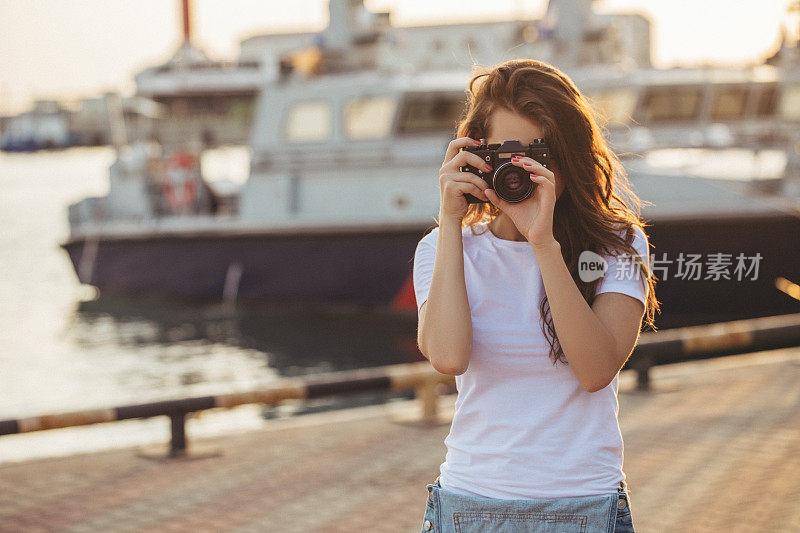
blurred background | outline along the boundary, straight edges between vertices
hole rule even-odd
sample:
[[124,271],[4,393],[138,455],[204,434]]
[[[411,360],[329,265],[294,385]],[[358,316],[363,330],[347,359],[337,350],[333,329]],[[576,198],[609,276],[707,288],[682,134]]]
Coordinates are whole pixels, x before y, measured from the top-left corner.
[[[0,0],[0,261],[3,277],[0,287],[0,419],[252,389],[285,377],[425,360],[416,348],[416,311],[411,274],[415,244],[433,226],[439,200],[437,170],[461,112],[473,64],[488,66],[515,57],[542,59],[566,71],[590,99],[614,149],[620,154],[645,205],[663,307],[658,326],[666,328],[797,312],[800,277],[797,242],[800,171],[800,57],[797,1],[508,0],[489,3],[441,1],[95,0],[60,2]],[[138,432],[112,424],[0,438],[0,462],[166,439],[162,422],[142,420]],[[388,392],[265,409],[236,409],[197,420],[198,435],[257,428],[261,419],[410,397]],[[707,270],[688,276],[681,254],[695,254]]]

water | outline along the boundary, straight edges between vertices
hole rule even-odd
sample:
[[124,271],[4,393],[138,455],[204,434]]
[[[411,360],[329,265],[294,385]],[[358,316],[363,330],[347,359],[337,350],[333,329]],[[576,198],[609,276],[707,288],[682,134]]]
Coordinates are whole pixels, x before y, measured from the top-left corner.
[[[202,306],[156,299],[141,300],[98,298],[93,289],[79,284],[66,254],[58,245],[68,237],[67,205],[86,196],[107,194],[107,173],[115,153],[110,148],[77,148],[60,152],[0,155],[0,265],[4,277],[0,286],[0,420],[83,409],[118,406],[167,399],[250,390],[284,377],[424,360],[416,349],[416,324],[414,319],[380,314],[363,314],[258,305],[238,305],[234,310],[212,304]],[[165,416],[149,420],[122,422],[17,435],[0,436],[0,462],[169,440],[169,424]],[[236,409],[211,411],[188,421],[189,439],[262,427],[266,422],[259,406],[244,406]],[[209,178],[243,182],[241,153],[210,153]],[[393,399],[399,395],[375,395],[317,402],[317,408],[332,408]],[[290,403],[273,413],[285,417],[301,410],[300,403]]]

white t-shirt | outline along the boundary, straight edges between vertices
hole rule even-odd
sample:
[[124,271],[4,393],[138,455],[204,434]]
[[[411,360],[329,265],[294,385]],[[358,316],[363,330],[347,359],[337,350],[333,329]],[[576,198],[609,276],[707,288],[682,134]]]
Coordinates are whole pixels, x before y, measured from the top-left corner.
[[[529,243],[497,238],[483,222],[475,225],[477,236],[467,226],[462,229],[465,280],[472,321],[473,340],[471,357],[467,371],[455,377],[458,393],[451,429],[445,440],[447,451],[445,461],[440,466],[440,485],[447,490],[492,498],[553,498],[601,495],[616,491],[620,481],[626,477],[623,471],[623,442],[618,422],[618,375],[604,389],[592,393],[585,391],[569,366],[559,362],[555,366],[548,354],[549,346],[541,330],[539,306],[545,291],[537,259]],[[646,302],[647,285],[630,271],[630,264],[613,256],[604,256],[609,266],[596,292],[619,292]],[[427,299],[433,270],[439,227],[420,239],[415,253],[413,277],[418,310]],[[649,263],[647,237],[637,227],[634,248]]]

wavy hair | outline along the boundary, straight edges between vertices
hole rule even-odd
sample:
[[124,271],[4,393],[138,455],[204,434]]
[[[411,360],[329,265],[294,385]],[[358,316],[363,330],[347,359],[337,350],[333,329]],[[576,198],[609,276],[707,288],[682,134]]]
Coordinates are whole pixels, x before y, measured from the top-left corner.
[[[595,111],[570,78],[552,65],[534,59],[514,59],[491,68],[477,67],[469,84],[465,113],[456,126],[456,137],[488,138],[491,113],[498,108],[505,108],[541,126],[551,152],[551,160],[564,184],[563,192],[556,201],[553,220],[553,235],[561,245],[562,255],[572,277],[587,303],[592,306],[600,279],[583,283],[578,274],[579,254],[586,249],[602,255],[626,253],[641,267],[639,276],[648,291],[643,327],[655,330],[655,314],[660,311],[660,304],[655,296],[655,275],[633,247],[634,227],[638,226],[643,233],[646,224],[640,217],[641,201],[632,190],[621,162],[608,146],[603,132],[595,119]],[[554,365],[559,361],[568,364],[556,332],[546,293],[540,304],[541,326],[550,347],[550,355]],[[501,211],[490,203],[470,204],[461,226],[469,225],[475,234],[475,223],[492,221]]]

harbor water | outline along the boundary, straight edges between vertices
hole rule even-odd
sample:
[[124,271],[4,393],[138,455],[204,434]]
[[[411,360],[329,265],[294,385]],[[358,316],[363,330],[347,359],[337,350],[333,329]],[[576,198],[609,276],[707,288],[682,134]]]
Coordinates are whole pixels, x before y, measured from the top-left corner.
[[[94,288],[79,285],[66,253],[57,245],[68,237],[67,205],[82,197],[107,194],[109,165],[114,161],[114,149],[103,147],[28,154],[0,154],[1,225],[0,256],[4,283],[0,284],[0,385],[0,420],[67,411],[143,403],[160,400],[250,390],[286,377],[425,360],[416,350],[416,318],[370,312],[249,304],[232,307],[165,300],[98,297]],[[138,420],[0,437],[0,462],[169,440],[169,422],[164,416],[149,420]],[[379,402],[410,395],[371,394],[307,405],[290,403],[265,413],[258,405],[204,413],[188,421],[189,436],[204,436],[261,427],[266,416],[283,417],[316,410]],[[204,171],[209,178],[241,182],[247,175],[247,159],[237,149],[223,147],[204,156]]]

